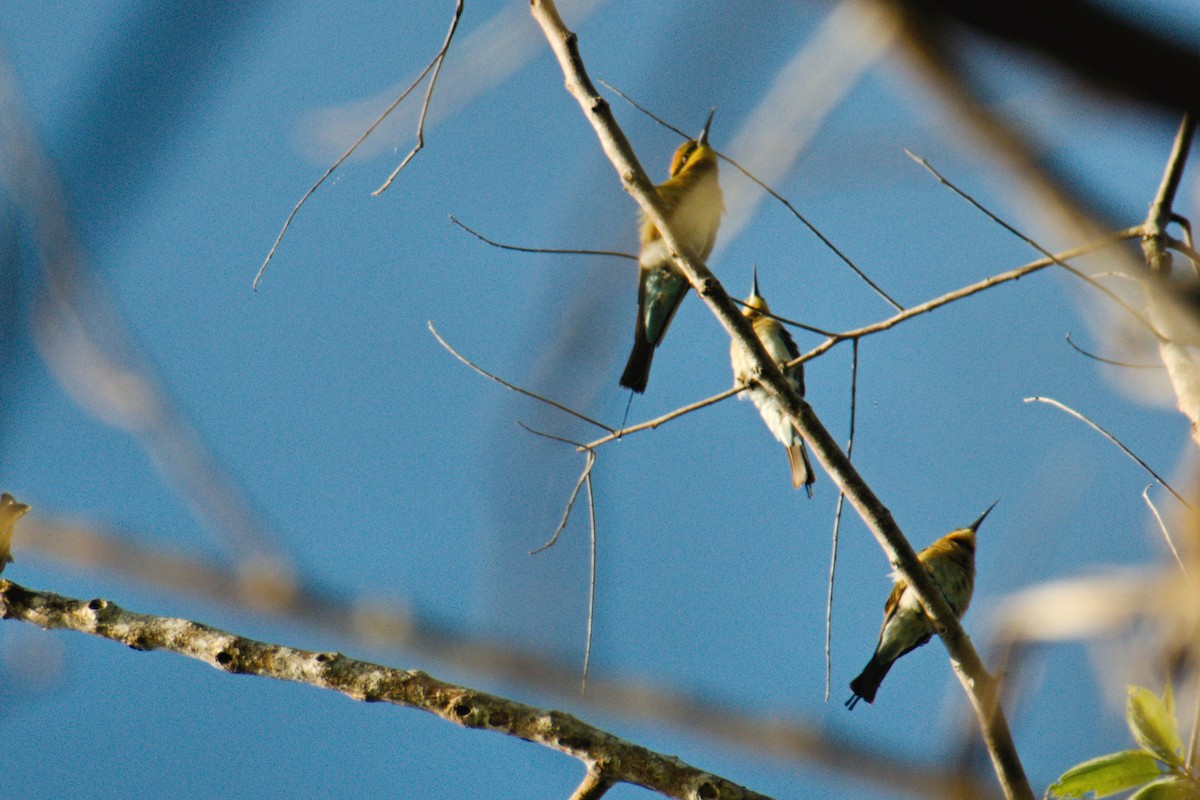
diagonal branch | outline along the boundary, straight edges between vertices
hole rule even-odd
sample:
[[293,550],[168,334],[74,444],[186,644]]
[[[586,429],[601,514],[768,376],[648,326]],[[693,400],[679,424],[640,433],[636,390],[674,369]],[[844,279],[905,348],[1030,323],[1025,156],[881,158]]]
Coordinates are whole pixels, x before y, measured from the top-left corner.
[[973,706],[998,777],[1006,797],[1032,800],[1033,794],[1016,751],[1006,719],[996,700],[998,683],[987,672],[978,655],[933,579],[921,566],[914,551],[887,509],[859,474],[807,402],[798,396],[769,355],[745,318],[704,263],[683,247],[668,222],[661,198],[639,164],[626,137],[617,126],[607,102],[596,91],[586,73],[578,48],[578,38],[563,23],[552,0],[531,0],[531,12],[543,30],[564,72],[567,90],[575,97],[598,136],[602,147],[620,176],[624,188],[634,197],[650,222],[658,228],[677,265],[729,334],[750,354],[760,384],[782,405],[824,469],[862,517],[900,575],[906,579],[929,614],[952,659],[961,682]]
[[306,651],[242,637],[192,621],[130,612],[102,599],[82,600],[34,590],[0,579],[0,618],[19,620],[45,628],[72,630],[116,641],[139,651],[163,650],[198,660],[227,673],[274,678],[331,690],[362,702],[384,702],[425,711],[465,728],[487,730],[523,739],[581,760],[592,774],[596,764],[603,764],[605,781],[630,783],[681,800],[699,797],[756,800],[769,798],[727,780],[603,731],[563,712],[536,708],[498,696],[441,681],[420,671],[396,669],[351,658],[338,653]]

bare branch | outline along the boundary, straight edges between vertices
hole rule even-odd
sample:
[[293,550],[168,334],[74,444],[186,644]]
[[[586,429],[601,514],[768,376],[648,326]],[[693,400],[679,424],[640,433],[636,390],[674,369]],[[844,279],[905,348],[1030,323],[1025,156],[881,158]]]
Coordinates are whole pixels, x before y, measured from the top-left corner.
[[590,449],[587,453],[586,465],[569,496],[562,518],[549,540],[543,544],[529,552],[530,555],[535,555],[553,546],[557,541],[561,532],[565,529],[575,502],[584,484],[588,479],[595,462],[595,454]]
[[577,255],[595,255],[625,258],[637,261],[637,255],[618,251],[583,249],[561,249],[524,247],[497,242],[489,238],[469,227],[452,215],[449,215],[450,222],[466,231],[478,239],[496,248],[520,252]]
[[[252,289],[256,291],[263,274],[295,217],[301,208],[315,192],[358,148],[421,82],[431,70],[439,70],[463,10],[463,0],[457,0],[456,9],[447,38],[439,52],[413,81],[366,129],[350,146],[318,179],[304,194],[290,212],[253,280]],[[437,73],[431,82],[422,109],[418,131],[418,147],[414,149],[388,180],[388,184],[423,145],[423,129],[426,112]]]
[[611,433],[616,433],[614,429],[566,406],[557,402],[515,385],[483,369],[460,354],[442,338],[430,320],[426,325],[438,342],[458,360],[476,372],[514,391],[544,403]]
[[531,0],[531,12],[545,34],[564,74],[567,89],[577,100],[623,184],[661,234],[678,267],[731,336],[745,349],[760,377],[760,384],[786,409],[793,423],[835,484],[844,491],[897,570],[912,586],[950,654],[959,678],[973,706],[1002,789],[1008,797],[1032,800],[1033,794],[1016,751],[1003,711],[998,706],[996,680],[991,677],[932,577],[922,568],[913,550],[889,512],[852,465],[806,401],[795,393],[744,317],[705,264],[680,243],[667,218],[660,196],[639,164],[626,137],[614,121],[609,106],[591,84],[578,51],[578,37],[565,27],[552,0]]
[[455,12],[446,37],[442,46],[431,64],[435,65],[427,89],[420,113],[417,131],[417,142],[412,149],[378,189],[372,192],[372,196],[378,196],[387,189],[398,175],[424,146],[424,128],[430,102],[443,64],[450,45],[453,39],[463,11],[463,0],[457,0]]
[[1182,504],[1194,512],[1195,510],[1181,495],[1144,461],[1113,435],[1102,427],[1081,413],[1052,398],[1035,396],[1024,398],[1025,403],[1038,402],[1054,406],[1083,422],[1114,444],[1131,459],[1143,468],[1158,483],[1170,492]]
[[595,462],[595,454],[592,450],[587,453],[589,461],[589,470],[586,480],[588,500],[590,540],[590,560],[588,606],[585,655],[583,674],[581,684],[581,694],[586,692],[593,638],[597,577],[597,532],[595,502],[591,469]]
[[0,618],[18,620],[47,628],[79,631],[119,642],[139,651],[161,650],[196,659],[228,674],[268,677],[335,691],[360,702],[384,702],[425,711],[464,728],[486,730],[523,739],[571,756],[588,764],[605,763],[608,781],[629,783],[681,800],[699,797],[762,799],[766,797],[730,781],[612,735],[563,712],[540,709],[495,695],[441,681],[420,671],[396,669],[350,658],[339,653],[306,651],[242,637],[189,620],[129,612],[103,599],[83,600],[32,590],[6,580],[0,580]]
[[1166,277],[1171,272],[1171,259],[1164,246],[1164,238],[1167,227],[1173,218],[1173,204],[1196,130],[1196,119],[1191,113],[1185,113],[1178,128],[1161,182],[1155,197],[1150,205],[1145,224],[1145,232],[1143,238],[1143,250],[1147,265],[1152,273]]
[[580,785],[571,796],[569,800],[599,800],[613,785],[605,770],[593,764],[589,769]]

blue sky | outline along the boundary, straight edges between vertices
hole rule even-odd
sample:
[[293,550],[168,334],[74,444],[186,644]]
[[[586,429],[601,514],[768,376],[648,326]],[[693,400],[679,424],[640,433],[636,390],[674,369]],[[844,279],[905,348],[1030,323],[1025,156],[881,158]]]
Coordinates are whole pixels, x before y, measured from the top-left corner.
[[[343,596],[400,602],[460,633],[502,639],[581,666],[587,594],[587,528],[578,514],[553,550],[527,555],[550,535],[583,462],[571,448],[526,434],[516,421],[575,439],[595,436],[585,425],[477,377],[435,343],[427,321],[469,358],[507,379],[616,425],[629,399],[616,382],[630,343],[636,280],[626,260],[499,252],[448,224],[451,214],[491,237],[526,246],[636,249],[635,203],[623,193],[523,4],[469,0],[421,152],[386,195],[369,195],[411,146],[415,106],[407,106],[299,212],[256,293],[249,285],[287,213],[305,190],[437,50],[452,3],[318,5],[259,2],[195,8],[149,2],[19,4],[7,9],[0,34],[31,120],[67,198],[81,253],[180,411],[248,499],[256,519],[305,575]],[[919,762],[942,764],[955,750],[967,706],[939,643],[904,658],[874,704],[847,714],[840,701],[875,644],[889,568],[878,546],[849,512],[843,524],[835,597],[832,702],[824,703],[824,600],[836,492],[822,473],[812,502],[790,488],[785,455],[748,403],[729,401],[602,449],[595,472],[599,545],[593,675],[662,685],[754,713],[797,720]],[[1069,277],[1045,270],[862,342],[854,461],[918,548],[1002,499],[980,533],[978,590],[965,626],[982,648],[1002,597],[1044,580],[1162,562],[1164,552],[1139,493],[1150,479],[1083,425],[1023,397],[1050,395],[1095,417],[1166,475],[1182,473],[1189,452],[1187,423],[1166,404],[1137,401],[1121,373],[1078,356],[1063,334],[1110,353],[1107,308]],[[192,661],[10,623],[0,627],[6,723],[22,735],[0,759],[7,796],[161,797],[217,794],[394,796],[567,796],[582,773],[574,760],[507,738],[459,729],[416,711],[368,706],[304,687],[227,676]],[[793,166],[767,165],[771,183],[906,306],[1035,259],[1038,254],[949,193],[902,153],[906,146],[1026,232],[1062,246],[989,155],[970,142],[911,70],[893,55],[880,58],[823,121]],[[80,410],[39,355],[30,327],[40,282],[26,226],[4,339],[0,482],[42,516],[88,520],[149,547],[230,560],[225,541],[152,462],[135,437]],[[827,6],[764,1],[735,15],[723,4],[594,2],[561,3],[590,70],[690,132],[717,106],[711,137],[719,150],[759,131],[745,127],[779,74],[824,22]],[[776,796],[887,797],[886,791],[798,762],[756,755],[673,727],[620,718],[586,703],[383,648],[146,587],[135,579],[20,551],[4,576],[36,588],[109,600],[138,611],[190,617],[263,639],[357,655],[576,713],[618,734]],[[1139,223],[1158,183],[1177,121],[1079,90],[1067,76],[984,46],[978,54],[995,107],[1020,117],[1053,161],[1068,167],[1121,225]],[[746,294],[754,265],[773,311],[830,331],[884,319],[890,311],[779,204],[765,200],[719,245],[709,265],[735,295]],[[1093,668],[1080,644],[1038,648],[1024,667],[1011,724],[1037,790],[1073,762],[1127,745],[1113,690],[1154,676]],[[643,420],[729,387],[728,338],[695,297],[686,300],[657,356],[647,395],[634,398],[629,419]],[[850,349],[844,344],[808,366],[808,400],[840,440],[849,425]],[[652,178],[661,180],[678,139],[612,96],[616,114]],[[1193,213],[1197,186],[1188,174],[1178,208]],[[626,785],[609,797],[646,796]],[[797,331],[802,349],[821,340]]]

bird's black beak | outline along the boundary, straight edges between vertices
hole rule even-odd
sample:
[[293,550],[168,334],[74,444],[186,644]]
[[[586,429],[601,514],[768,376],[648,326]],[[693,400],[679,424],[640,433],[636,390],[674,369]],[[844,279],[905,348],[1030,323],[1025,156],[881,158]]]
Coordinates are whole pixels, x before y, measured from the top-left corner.
[[999,500],[997,500],[986,510],[969,526],[969,530],[976,531],[984,520],[997,504],[998,504]]
[[716,108],[712,108],[704,126],[696,141],[702,145],[708,145],[708,140],[709,130]]
[[753,278],[751,296],[756,297],[762,296],[759,293],[759,289],[757,281],[757,269],[755,264],[753,271]]

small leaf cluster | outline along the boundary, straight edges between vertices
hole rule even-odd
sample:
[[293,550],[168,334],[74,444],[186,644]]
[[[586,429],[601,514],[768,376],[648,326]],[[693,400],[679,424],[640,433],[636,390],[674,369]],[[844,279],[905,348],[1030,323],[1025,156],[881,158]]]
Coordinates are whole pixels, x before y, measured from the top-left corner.
[[1200,800],[1200,777],[1187,762],[1175,715],[1173,692],[1168,682],[1161,698],[1147,688],[1130,685],[1126,713],[1128,725],[1139,748],[1112,753],[1083,762],[1066,771],[1046,792],[1046,800],[1080,798],[1090,793],[1098,799],[1123,791],[1134,790],[1127,800]]

